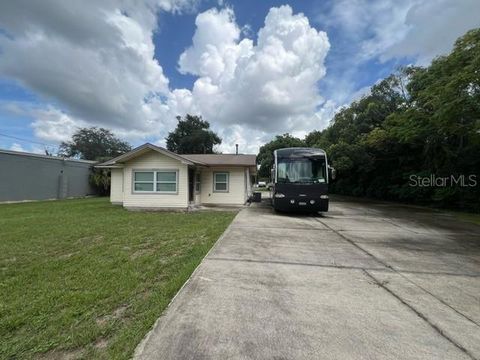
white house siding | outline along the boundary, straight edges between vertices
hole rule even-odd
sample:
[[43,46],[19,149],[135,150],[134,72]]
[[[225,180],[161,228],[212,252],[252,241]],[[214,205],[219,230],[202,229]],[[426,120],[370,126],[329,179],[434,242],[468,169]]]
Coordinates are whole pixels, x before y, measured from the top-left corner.
[[122,204],[123,202],[123,169],[117,169],[113,168],[112,170],[111,168],[111,184],[110,197],[110,201],[115,204]]
[[[123,170],[124,178],[124,187],[123,206],[129,208],[188,208],[188,166],[175,159],[166,156],[154,151],[151,151],[127,162]],[[134,170],[178,170],[178,192],[175,194],[133,193],[132,179]]]
[[251,177],[250,172],[250,168],[246,167],[248,168],[245,168],[246,184],[246,193],[245,195],[247,199],[248,197],[248,196],[252,195]]
[[[211,168],[203,168],[201,171],[201,203],[206,204],[219,204],[240,205],[244,204],[246,200],[245,189],[245,167],[213,167]],[[213,172],[229,172],[229,192],[213,192]]]

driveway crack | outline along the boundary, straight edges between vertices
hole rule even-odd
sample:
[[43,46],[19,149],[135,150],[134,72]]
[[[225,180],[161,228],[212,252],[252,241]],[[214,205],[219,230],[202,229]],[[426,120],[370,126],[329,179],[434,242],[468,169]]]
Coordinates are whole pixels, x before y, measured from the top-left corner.
[[480,324],[452,306],[434,294],[429,291],[406,276],[402,272],[397,270],[362,247],[338,231],[334,229],[324,222],[317,218],[314,218],[319,222],[330,230],[334,232],[343,239],[381,264],[410,283],[417,287],[453,311],[457,314],[478,327],[480,327]]
[[457,342],[447,334],[439,327],[436,325],[425,315],[412,306],[393,291],[387,287],[385,283],[381,282],[370,273],[366,270],[363,270],[366,276],[373,280],[375,284],[382,288],[417,315],[419,317],[423,320],[431,327],[441,336],[447,340],[451,343],[457,348],[463,352],[473,360],[479,360],[473,354]]
[[287,265],[302,266],[315,267],[336,269],[359,270],[363,270],[382,271],[382,268],[367,268],[358,266],[354,266],[334,264],[321,264],[301,262],[289,261],[268,260],[256,259],[235,258],[223,257],[209,257],[205,260],[220,261],[245,262],[252,263],[268,264]]

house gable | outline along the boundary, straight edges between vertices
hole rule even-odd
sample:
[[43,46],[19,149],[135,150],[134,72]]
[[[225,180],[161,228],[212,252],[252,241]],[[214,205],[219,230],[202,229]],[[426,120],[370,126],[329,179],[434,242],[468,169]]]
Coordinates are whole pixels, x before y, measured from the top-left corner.
[[156,152],[170,158],[177,160],[186,165],[192,165],[197,164],[202,165],[202,163],[197,161],[192,161],[166,149],[149,143],[146,143],[126,153],[115,158],[95,166],[99,168],[121,167],[125,163],[134,159],[141,157],[146,154],[152,151]]
[[[188,208],[188,165],[179,159],[170,156],[154,150],[150,149],[133,158],[124,161],[123,174],[123,205],[128,208]],[[141,192],[135,191],[134,184],[134,177],[136,172],[153,172],[155,177],[156,172],[168,172],[176,174],[176,190],[170,193],[155,191]],[[156,183],[156,179],[152,182]]]

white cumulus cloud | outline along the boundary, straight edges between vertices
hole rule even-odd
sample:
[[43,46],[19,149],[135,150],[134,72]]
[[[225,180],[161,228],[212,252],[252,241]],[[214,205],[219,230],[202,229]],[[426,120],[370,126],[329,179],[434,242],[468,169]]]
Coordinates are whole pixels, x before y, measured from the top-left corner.
[[[324,128],[338,107],[368,91],[367,83],[355,81],[369,63],[401,62],[405,57],[418,64],[426,64],[434,57],[449,52],[456,38],[469,29],[480,26],[480,0],[453,1],[449,0],[338,0],[323,3],[315,19],[315,26],[335,33],[335,48],[331,49],[327,34],[315,28],[303,13],[294,13],[290,6],[273,7],[266,15],[264,25],[255,33],[248,24],[238,24],[233,9],[220,0],[217,7],[198,14],[195,21],[196,28],[191,43],[178,58],[178,72],[196,77],[191,89],[173,89],[154,53],[169,50],[156,48],[152,39],[158,24],[158,13],[164,11],[175,13],[195,10],[198,0],[87,0],[80,2],[54,0],[32,1],[0,1],[0,76],[15,81],[35,94],[39,101],[29,104],[20,102],[2,105],[6,112],[32,117],[31,127],[37,138],[48,143],[66,141],[76,128],[82,126],[104,126],[137,145],[149,137],[164,145],[164,136],[176,126],[175,116],[188,113],[202,115],[223,138],[222,151],[233,151],[236,142],[242,151],[256,151],[260,145],[277,134],[287,132],[302,136],[310,130]],[[329,77],[324,63],[329,53]]]
[[446,0],[405,0],[401,1],[391,0],[336,0],[316,15],[316,22],[325,25],[328,29],[338,31],[343,43],[350,45],[345,48],[357,54],[351,61],[363,61],[378,57],[382,61],[398,58],[409,57],[414,58],[417,63],[426,64],[435,57],[447,53],[451,50],[455,40],[469,30],[480,26],[480,0],[462,0],[458,1]]
[[31,104],[22,110],[33,118],[31,126],[37,138],[43,141],[56,142],[67,140],[78,126],[103,126],[114,130],[117,134],[137,143],[146,138],[156,138],[161,143],[167,132],[176,126],[175,116],[189,113],[202,115],[223,138],[224,142],[220,150],[232,151],[236,142],[245,151],[255,151],[261,143],[278,133],[289,132],[303,133],[314,128],[323,127],[334,108],[319,94],[318,83],[326,74],[324,62],[330,46],[326,33],[315,29],[304,14],[294,14],[290,6],[271,8],[255,38],[249,38],[251,31],[247,25],[241,26],[237,24],[233,10],[229,8],[212,9],[196,15],[196,29],[191,45],[179,56],[178,69],[180,73],[194,75],[196,79],[191,89],[172,89],[160,63],[154,58],[155,48],[152,38],[157,26],[157,12],[162,11],[178,12],[196,5],[196,1],[181,0],[107,1],[98,2],[91,0],[76,3],[50,0],[39,2],[20,0],[13,3],[4,1],[0,5],[0,28],[5,31],[0,36],[0,76],[12,79],[35,93],[42,100],[41,104]]
[[193,44],[185,52],[181,54],[179,61],[179,70],[183,73],[188,73],[196,75],[209,77],[215,82],[228,81],[233,78],[237,62],[240,57],[247,57],[251,55],[251,51],[253,44],[251,40],[245,39],[239,42],[241,32],[235,21],[233,10],[227,8],[219,11],[214,8],[198,15],[195,22],[196,26],[196,31],[192,40]]
[[469,30],[480,26],[480,1],[476,0],[463,0],[459,1],[443,0],[436,0],[432,1],[414,1],[402,21],[402,32],[403,36],[397,41],[389,45],[380,57],[384,60],[405,56],[417,58],[417,64],[426,65],[435,57],[450,52],[456,39],[461,36]]
[[259,30],[256,44],[250,39],[241,39],[241,28],[237,25],[232,9],[224,9],[220,11],[213,9],[198,15],[196,21],[197,26],[192,45],[180,56],[179,63],[180,71],[198,76],[191,91],[184,90],[182,94],[183,102],[196,109],[220,129],[226,139],[225,146],[231,147],[232,142],[245,142],[242,134],[248,135],[255,131],[255,136],[250,138],[254,147],[258,146],[260,140],[278,133],[295,131],[300,128],[306,131],[320,126],[319,119],[325,113],[319,108],[324,101],[318,90],[318,82],[324,77],[326,72],[324,61],[330,46],[326,33],[318,30],[311,26],[307,17],[302,14],[294,14],[290,6],[269,9],[264,26]]
[[107,1],[98,2],[93,0],[71,2],[47,0],[39,2],[35,1],[20,0],[13,2],[0,2],[0,26],[5,33],[0,39],[0,75],[13,79],[33,91],[48,104],[43,112],[38,112],[33,125],[36,135],[43,140],[56,141],[69,136],[75,125],[89,124],[108,127],[131,134],[144,135],[171,126],[174,121],[163,104],[163,98],[169,95],[168,79],[164,75],[162,67],[154,57],[153,31],[157,28],[157,11],[178,11],[195,3],[187,0]]
[[448,0],[336,0],[323,3],[316,8],[317,14],[313,17],[316,24],[327,30],[329,34],[334,34],[335,41],[331,50],[328,64],[330,73],[323,81],[322,90],[328,93],[328,97],[339,105],[346,105],[356,98],[359,93],[365,92],[365,86],[373,85],[371,77],[366,84],[364,74],[383,79],[398,65],[409,63],[420,65],[428,65],[433,58],[450,52],[456,39],[469,30],[480,26],[480,0],[462,0],[458,1]]

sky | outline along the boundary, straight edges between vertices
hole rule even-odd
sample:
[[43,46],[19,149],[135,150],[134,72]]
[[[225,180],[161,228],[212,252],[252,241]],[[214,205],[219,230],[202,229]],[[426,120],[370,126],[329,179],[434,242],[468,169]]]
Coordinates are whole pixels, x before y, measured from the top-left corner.
[[279,134],[290,133],[301,138],[311,131],[326,128],[336,111],[367,93],[370,87],[402,65],[428,65],[433,58],[449,53],[457,38],[472,28],[480,27],[480,0],[300,0],[296,1],[250,0],[87,0],[83,1],[41,0],[0,1],[0,148],[21,151],[55,153],[61,141],[68,141],[77,128],[95,126],[111,129],[116,135],[135,146],[148,142],[164,146],[166,135],[176,127],[176,115],[194,114],[203,116],[223,140],[217,151],[233,152],[237,143],[242,153],[256,153],[261,145]]

